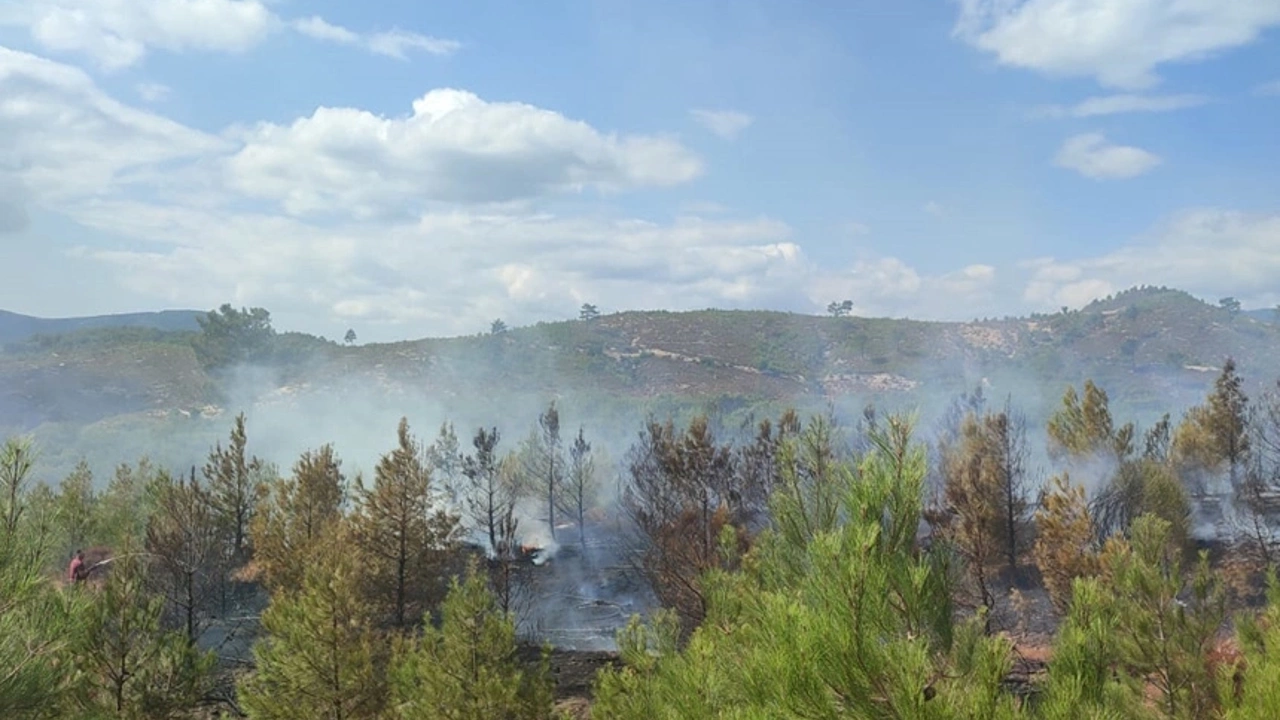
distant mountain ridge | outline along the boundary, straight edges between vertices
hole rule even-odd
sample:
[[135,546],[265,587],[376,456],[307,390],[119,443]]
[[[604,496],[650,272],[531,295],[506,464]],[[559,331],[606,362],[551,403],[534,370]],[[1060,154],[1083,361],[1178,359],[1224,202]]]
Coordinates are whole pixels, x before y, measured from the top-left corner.
[[203,316],[205,312],[192,310],[168,310],[162,311],[59,318],[46,318],[31,316],[0,310],[0,345],[24,341],[38,335],[57,335],[91,329],[136,327],[167,331],[198,331],[197,317]]
[[197,354],[197,311],[175,311],[47,321],[0,313],[0,338],[28,336],[0,349],[0,433],[36,432],[51,466],[67,472],[81,455],[119,460],[169,447],[176,462],[187,462],[226,430],[226,414],[248,409],[278,415],[259,432],[291,437],[313,432],[315,443],[354,439],[368,428],[393,428],[402,413],[429,426],[444,416],[465,428],[494,423],[508,428],[538,414],[551,397],[603,435],[606,421],[624,441],[650,411],[660,417],[697,410],[717,413],[728,428],[791,406],[806,410],[832,407],[845,418],[857,418],[866,404],[917,411],[926,423],[960,393],[981,385],[992,399],[1011,398],[1038,428],[1057,404],[1065,388],[1091,378],[1109,393],[1116,416],[1145,426],[1202,400],[1226,356],[1234,357],[1251,394],[1275,388],[1280,375],[1280,327],[1275,316],[1223,307],[1171,288],[1139,287],[1102,298],[1078,310],[961,322],[807,315],[765,311],[633,311],[511,328],[503,332],[351,346],[278,328],[264,361],[224,371],[207,369]]

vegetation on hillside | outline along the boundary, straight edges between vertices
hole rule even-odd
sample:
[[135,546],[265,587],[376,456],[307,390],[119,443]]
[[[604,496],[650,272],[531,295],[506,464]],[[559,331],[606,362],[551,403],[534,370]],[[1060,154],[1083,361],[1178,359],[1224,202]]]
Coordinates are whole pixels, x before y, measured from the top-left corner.
[[[203,471],[174,472],[145,460],[120,466],[104,491],[96,490],[89,467],[78,467],[55,487],[35,480],[40,449],[25,438],[10,439],[0,455],[0,713],[5,717],[184,718],[213,713],[254,718],[553,718],[559,713],[546,654],[531,662],[517,652],[521,608],[540,601],[514,509],[527,500],[556,525],[607,516],[664,607],[646,621],[638,617],[618,636],[622,666],[600,672],[591,717],[1110,718],[1262,718],[1280,714],[1273,627],[1280,611],[1276,563],[1280,534],[1280,387],[1252,396],[1229,358],[1208,395],[1184,414],[1145,426],[1117,418],[1107,391],[1092,379],[1067,390],[1045,424],[1055,474],[1048,482],[1028,469],[1026,419],[1013,396],[993,410],[978,392],[961,398],[936,433],[923,433],[914,417],[868,410],[857,427],[787,411],[741,440],[720,437],[705,416],[681,424],[648,418],[625,458],[623,492],[616,506],[607,503],[587,426],[568,443],[560,433],[562,405],[549,403],[523,442],[502,446],[498,427],[478,428],[467,450],[447,422],[427,444],[402,420],[370,479],[346,477],[333,444],[304,453],[285,475],[253,454],[252,428],[242,415],[211,449]],[[222,664],[209,645],[257,590],[267,593],[250,669]],[[1042,587],[1055,620],[1043,673],[1016,675],[1028,637],[1017,608]],[[68,577],[64,562],[78,549],[87,550],[84,579]],[[1214,555],[1198,545],[1213,524]]]

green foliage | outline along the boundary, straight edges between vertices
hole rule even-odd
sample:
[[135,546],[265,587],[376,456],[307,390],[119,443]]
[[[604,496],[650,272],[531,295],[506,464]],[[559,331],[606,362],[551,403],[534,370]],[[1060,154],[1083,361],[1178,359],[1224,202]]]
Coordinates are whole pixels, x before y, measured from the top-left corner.
[[1280,584],[1273,572],[1268,577],[1268,604],[1261,617],[1255,618],[1246,614],[1237,619],[1237,634],[1243,655],[1243,667],[1233,668],[1242,678],[1230,678],[1225,671],[1220,678],[1224,686],[1221,694],[1227,707],[1223,716],[1224,720],[1269,720],[1280,716]]
[[27,532],[29,516],[19,526],[19,533],[0,542],[0,717],[21,720],[64,717],[62,705],[71,676],[66,670],[71,645],[78,630],[76,622],[84,606],[75,593],[64,593],[44,575],[43,568],[53,559],[48,547],[41,543],[37,532]]
[[1175,432],[1172,449],[1174,461],[1183,472],[1211,476],[1226,471],[1232,489],[1239,486],[1250,450],[1249,423],[1249,400],[1243,389],[1243,381],[1236,371],[1236,363],[1228,356],[1216,381],[1212,392],[1204,403],[1189,410]]
[[1049,419],[1047,426],[1050,455],[1055,458],[1086,459],[1103,453],[1118,460],[1126,459],[1133,451],[1134,426],[1130,423],[1118,428],[1114,428],[1108,394],[1091,380],[1085,380],[1082,399],[1071,385],[1065,391],[1060,409]]
[[1127,461],[1121,464],[1114,478],[1093,499],[1091,510],[1099,533],[1103,538],[1117,533],[1127,534],[1132,523],[1141,515],[1150,514],[1160,518],[1169,524],[1169,532],[1175,547],[1185,547],[1190,539],[1192,517],[1190,499],[1179,478],[1168,464],[1146,459]]
[[304,452],[294,465],[290,477],[273,479],[267,485],[266,494],[249,526],[255,561],[261,570],[264,582],[268,588],[297,587],[301,582],[306,558],[310,556],[312,548],[334,524],[341,521],[346,500],[346,479],[341,470],[341,461],[336,455],[332,445],[324,445],[317,450]]
[[[708,616],[683,651],[676,651],[674,624],[670,621],[644,631],[634,626],[620,637],[629,666],[601,675],[593,718],[714,717],[755,718],[1012,718],[1016,711],[1012,700],[999,686],[1010,660],[1006,643],[983,636],[979,621],[953,630],[944,559],[915,548],[924,473],[924,451],[909,442],[909,427],[895,417],[863,464],[856,482],[849,473],[840,491],[842,523],[830,530],[820,530],[799,549],[794,538],[768,531],[744,561],[744,573],[712,573]],[[798,512],[794,502],[781,513]]]
[[84,547],[98,532],[97,512],[99,499],[93,488],[93,474],[88,464],[82,460],[73,471],[62,480],[59,486],[57,500],[58,513],[62,534],[60,540],[61,550],[68,553]]
[[144,457],[135,464],[121,463],[101,497],[97,522],[100,542],[110,547],[118,548],[130,543],[136,546],[141,545],[145,534],[146,522],[154,506],[163,478],[149,459]]
[[375,469],[373,487],[366,488],[359,476],[355,484],[359,507],[352,519],[355,543],[363,559],[368,589],[385,611],[385,617],[397,628],[405,628],[445,593],[439,573],[457,542],[460,524],[457,516],[435,506],[436,497],[424,451],[410,432],[407,420],[402,418],[398,427],[398,446],[381,457]]
[[428,623],[421,639],[402,648],[392,668],[392,716],[406,720],[429,717],[445,720],[535,720],[551,717],[552,683],[546,656],[535,668],[525,670],[516,655],[515,628],[510,617],[501,611],[478,566],[473,562],[463,582],[454,581],[442,607],[443,620],[439,630]]
[[28,488],[29,476],[36,459],[36,451],[31,438],[10,438],[0,449],[0,540],[5,544],[14,542],[25,510],[25,495]]
[[1037,534],[1033,554],[1045,588],[1056,608],[1062,613],[1071,607],[1071,598],[1076,579],[1096,576],[1100,570],[1094,541],[1095,533],[1083,487],[1072,484],[1068,475],[1064,474],[1055,477],[1035,516]]
[[272,341],[276,334],[271,325],[270,313],[262,308],[236,309],[229,304],[223,304],[219,309],[197,319],[201,333],[191,342],[202,365],[209,369],[227,368],[242,363],[257,363],[266,361],[270,357]]
[[193,649],[182,634],[163,631],[161,625],[164,599],[147,593],[145,586],[145,565],[138,553],[128,546],[116,557],[101,593],[88,602],[84,610],[83,627],[73,648],[74,664],[78,674],[72,698],[84,716],[136,720],[159,720],[186,716],[206,690],[215,656]]
[[1134,677],[1148,679],[1159,693],[1158,706],[1164,718],[1208,718],[1217,708],[1217,680],[1207,661],[1219,628],[1226,614],[1225,595],[1221,586],[1210,570],[1204,553],[1189,578],[1182,571],[1181,550],[1168,522],[1153,515],[1143,515],[1134,522],[1131,541],[1113,539],[1104,552],[1103,563],[1112,583],[1116,616],[1124,620],[1113,627],[1121,661]]
[[370,720],[381,717],[387,698],[385,674],[387,655],[385,642],[375,629],[375,612],[364,599],[361,558],[342,547],[348,539],[336,531],[320,544],[305,565],[302,587],[278,591],[261,618],[266,636],[254,646],[255,670],[240,685],[237,692],[242,706],[252,720]]
[[274,469],[258,458],[247,454],[247,438],[244,413],[240,413],[235,419],[228,445],[224,448],[221,442],[217,443],[209,455],[203,471],[210,493],[210,500],[219,520],[232,539],[232,557],[239,562],[248,558],[249,527],[260,500],[265,493],[268,479],[274,475]]
[[1083,717],[1095,720],[1123,720],[1142,717],[1148,713],[1142,704],[1140,684],[1133,676],[1114,672],[1122,660],[1118,631],[1124,622],[1109,592],[1098,578],[1081,577],[1073,582],[1070,608],[1056,636],[1047,687],[1036,708],[1036,716],[1048,720],[1076,720]]

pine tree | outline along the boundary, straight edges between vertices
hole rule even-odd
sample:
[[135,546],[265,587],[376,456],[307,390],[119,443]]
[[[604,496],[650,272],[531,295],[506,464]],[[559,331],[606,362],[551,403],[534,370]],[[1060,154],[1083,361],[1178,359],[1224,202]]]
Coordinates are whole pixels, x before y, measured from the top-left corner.
[[24,496],[28,486],[30,473],[35,464],[36,454],[34,444],[29,438],[10,438],[0,449],[0,545],[14,542],[25,508],[25,500]]
[[1049,447],[1050,455],[1055,458],[1085,459],[1102,454],[1118,461],[1126,459],[1133,451],[1134,426],[1130,423],[1116,429],[1110,412],[1108,394],[1090,380],[1085,380],[1082,399],[1073,386],[1069,386],[1063,396],[1062,405],[1048,421]]
[[559,410],[553,400],[544,412],[539,415],[537,426],[528,444],[526,473],[529,485],[540,494],[547,512],[546,518],[549,536],[553,542],[556,538],[557,508],[561,503],[565,480],[566,464],[563,455]]
[[736,491],[732,449],[716,440],[705,415],[694,418],[683,433],[677,433],[672,422],[661,424],[651,419],[628,455],[630,484],[625,488],[622,503],[636,535],[632,539],[641,568],[663,605],[678,610],[687,631],[698,625],[705,613],[706,599],[700,579],[706,571],[724,564],[719,545],[720,532],[731,526],[745,544],[745,534],[742,530],[743,507],[736,502],[742,495]]
[[[1011,718],[1015,712],[1013,699],[1001,691],[1001,681],[1010,664],[1007,642],[983,636],[979,624],[954,625],[945,555],[922,551],[916,543],[925,470],[925,452],[910,441],[910,423],[891,417],[871,440],[873,446],[857,474],[848,469],[830,476],[845,479],[836,527],[820,530],[809,539],[765,531],[737,573],[713,571],[707,579],[710,601],[706,621],[679,650],[677,619],[660,617],[648,627],[635,623],[618,636],[625,667],[601,672],[592,718],[618,720],[662,717],[819,718]],[[793,503],[774,512],[798,512],[801,506]],[[806,522],[795,518],[787,523],[801,528]]]
[[326,444],[314,451],[305,451],[295,463],[290,477],[271,480],[266,495],[250,525],[250,537],[254,546],[255,561],[268,588],[297,587],[313,545],[335,523],[341,521],[346,500],[346,479],[341,470],[341,462],[331,445]]
[[579,427],[579,431],[570,448],[569,470],[565,489],[569,499],[569,505],[574,514],[578,530],[579,542],[585,552],[586,545],[586,513],[594,504],[599,485],[591,445],[585,438],[583,428]]
[[1065,614],[1071,604],[1072,590],[1076,578],[1096,577],[1100,570],[1097,552],[1094,547],[1095,534],[1083,487],[1071,483],[1068,475],[1064,474],[1054,478],[1050,490],[1045,496],[1041,507],[1035,514],[1037,533],[1033,554],[1045,587],[1057,609]]
[[232,552],[236,562],[242,562],[248,558],[248,536],[249,526],[265,487],[265,481],[271,471],[261,459],[246,455],[247,438],[244,413],[237,415],[226,449],[219,441],[210,453],[203,472],[211,494],[213,505],[232,537]]
[[158,474],[154,466],[148,458],[143,457],[136,464],[120,463],[99,502],[99,531],[104,544],[117,548],[130,543],[136,546],[141,544],[145,535],[146,521],[153,507]]
[[456,509],[462,502],[460,483],[463,475],[464,459],[459,449],[459,442],[452,422],[446,422],[441,425],[437,437],[427,448],[427,461],[438,484]]
[[33,518],[28,514],[19,522],[17,535],[0,543],[0,717],[24,720],[65,717],[71,713],[63,704],[72,675],[67,670],[71,645],[78,630],[78,619],[82,616],[83,600],[78,593],[64,592],[48,580],[43,569],[53,556],[31,525]]
[[71,552],[84,547],[97,533],[97,510],[98,498],[93,488],[93,473],[87,462],[81,459],[72,472],[63,479],[59,486],[57,501],[58,512],[63,530],[62,546],[64,551]]
[[516,655],[515,626],[510,616],[502,612],[477,566],[473,564],[462,582],[455,580],[442,608],[443,620],[439,630],[428,624],[420,641],[402,650],[392,672],[394,717],[406,720],[428,717],[452,720],[538,720],[551,717],[553,696],[551,679],[546,657],[534,668],[526,669]]
[[958,443],[948,446],[944,455],[944,497],[948,514],[943,521],[942,534],[966,558],[968,570],[980,602],[989,609],[993,608],[995,598],[987,567],[1000,557],[1011,571],[1016,571],[1027,529],[1029,504],[1025,465],[1027,454],[1024,422],[1007,403],[1003,411],[982,416],[971,415],[963,423]]
[[198,481],[193,467],[189,480],[170,478],[167,473],[162,473],[163,483],[159,491],[156,509],[148,519],[145,549],[152,561],[149,574],[150,584],[165,601],[169,615],[183,631],[189,644],[194,646],[203,632],[226,575],[224,546],[227,538],[219,524],[208,491]]
[[183,717],[206,691],[215,658],[213,654],[196,651],[181,633],[165,631],[162,627],[163,598],[149,594],[145,587],[145,565],[139,553],[127,545],[115,558],[101,594],[90,602],[84,612],[84,628],[74,649],[75,664],[81,675],[81,687],[76,689],[74,696],[84,715],[153,720]]
[[254,647],[255,669],[238,687],[239,702],[252,720],[370,720],[381,717],[387,698],[385,678],[386,648],[375,629],[375,610],[363,599],[361,559],[345,549],[345,534],[337,528],[314,546],[300,586],[276,592],[261,619],[265,636]]
[[1184,574],[1178,540],[1170,534],[1170,523],[1153,515],[1143,515],[1134,522],[1131,540],[1111,539],[1102,556],[1104,575],[1110,579],[1117,615],[1124,620],[1115,626],[1121,664],[1137,677],[1146,679],[1159,691],[1158,705],[1166,718],[1210,718],[1217,710],[1217,681],[1208,663],[1209,652],[1226,615],[1225,596],[1221,585],[1208,566],[1207,554],[1202,553],[1190,578]]
[[1230,693],[1221,693],[1227,705],[1222,720],[1269,720],[1280,716],[1280,623],[1280,588],[1273,573],[1268,579],[1268,604],[1259,618],[1244,613],[1237,620],[1237,640],[1244,655],[1241,681]]
[[1250,450],[1249,423],[1249,400],[1243,389],[1243,381],[1236,371],[1234,359],[1228,357],[1206,402],[1189,410],[1174,435],[1173,454],[1175,461],[1183,472],[1211,476],[1225,472],[1231,490],[1237,490],[1242,481]]
[[381,457],[376,467],[373,488],[367,488],[358,480],[359,509],[353,517],[355,542],[363,555],[371,593],[386,607],[389,620],[396,628],[405,628],[442,597],[444,586],[439,575],[458,539],[459,517],[436,507],[430,472],[419,444],[411,435],[407,419],[401,418],[398,429],[398,447]]
[[503,550],[499,541],[504,513],[515,501],[515,488],[513,484],[504,482],[499,473],[499,458],[496,450],[501,436],[496,427],[487,430],[481,426],[476,432],[472,441],[474,452],[463,459],[462,471],[468,482],[464,504],[473,530],[482,535],[488,540],[490,550],[496,555],[501,555]]

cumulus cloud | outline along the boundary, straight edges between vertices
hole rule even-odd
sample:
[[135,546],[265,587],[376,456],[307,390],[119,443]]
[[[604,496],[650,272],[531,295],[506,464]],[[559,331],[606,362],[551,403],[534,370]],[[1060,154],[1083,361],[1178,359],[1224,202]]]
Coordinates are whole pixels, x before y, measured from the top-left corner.
[[128,106],[106,95],[82,70],[27,54],[0,47],[0,138],[6,139],[0,151],[10,156],[8,164],[21,170],[21,182],[40,200],[47,201],[109,193],[143,180],[163,163],[202,156],[228,147],[223,140],[191,129],[167,119]]
[[413,114],[403,118],[381,117],[360,109],[323,107],[289,125],[261,124],[244,134],[245,146],[227,164],[230,181],[238,190],[255,197],[279,201],[291,215],[319,214],[335,207],[363,216],[421,208],[425,202],[491,203],[524,200],[544,195],[593,188],[605,191],[678,184],[693,179],[703,171],[700,159],[674,140],[655,136],[622,136],[604,134],[584,122],[572,120],[556,112],[517,102],[488,102],[471,93],[451,88],[432,91],[413,103]]
[[372,227],[359,222],[328,228],[280,216],[205,211],[114,201],[82,209],[75,217],[87,226],[148,241],[149,248],[82,249],[81,254],[107,263],[132,290],[170,302],[213,304],[229,299],[266,305],[283,318],[326,318],[406,326],[436,333],[471,333],[483,329],[494,316],[517,324],[570,315],[585,300],[613,309],[770,305],[783,299],[776,295],[781,288],[792,303],[808,265],[785,225],[765,219],[733,221],[682,220],[670,224],[518,214],[445,213],[425,215],[415,224]]
[[458,41],[432,37],[407,31],[395,30],[362,34],[329,22],[318,16],[296,19],[292,24],[296,31],[313,39],[348,46],[360,47],[370,52],[402,60],[406,59],[410,50],[418,50],[434,55],[451,55],[462,47]]
[[1252,214],[1206,207],[1179,213],[1145,236],[1117,250],[1095,257],[1071,260],[1041,259],[1026,264],[1030,277],[1023,298],[1044,307],[1078,306],[1103,295],[1140,284],[1165,284],[1207,297],[1233,295],[1249,306],[1274,306],[1280,298],[1276,280],[1280,274],[1280,214]]
[[1054,159],[1054,165],[1075,171],[1086,177],[1096,179],[1125,179],[1139,176],[1155,168],[1162,161],[1157,155],[1136,147],[1111,144],[1101,133],[1087,133],[1068,138],[1059,150]]
[[[387,337],[479,332],[496,316],[515,324],[573,315],[583,301],[611,310],[648,308],[765,307],[818,313],[833,299],[853,298],[858,313],[952,319],[1016,311],[1018,300],[1056,308],[1137,283],[1161,283],[1264,301],[1280,276],[1280,218],[1207,211],[1179,216],[1148,238],[1102,257],[1071,260],[1047,259],[1012,269],[972,263],[957,270],[926,272],[897,257],[865,254],[840,262],[810,260],[790,226],[769,217],[744,217],[724,208],[689,207],[674,221],[657,222],[604,213],[584,217],[550,210],[542,200],[587,187],[613,191],[688,181],[702,171],[699,159],[670,138],[613,135],[552,111],[521,104],[489,102],[455,89],[428,93],[407,117],[383,118],[357,109],[325,108],[295,121],[209,135],[113,99],[79,69],[23,53],[0,49],[0,138],[0,199],[0,229],[22,228],[29,207],[52,208],[103,236],[77,250],[78,256],[98,261],[117,282],[162,304],[209,308],[223,302],[271,307],[281,326],[315,330],[359,321],[362,335]],[[387,216],[395,206],[408,209],[403,216]]]
[[999,63],[1060,76],[1092,77],[1105,86],[1131,89],[1148,87],[1159,82],[1154,70],[1165,63],[1194,61],[1254,42],[1265,30],[1280,25],[1280,0],[956,0],[961,8],[953,34],[977,48],[995,55]]
[[188,50],[242,52],[260,43],[271,30],[275,17],[261,0],[20,0],[0,9],[0,25],[24,27],[41,47],[49,51],[78,54],[88,57],[104,70],[118,70],[138,64],[152,47],[174,52]]
[[1206,96],[1194,94],[1162,95],[1117,94],[1089,98],[1072,106],[1052,105],[1037,108],[1033,115],[1041,117],[1061,118],[1065,117],[1084,118],[1125,113],[1147,112],[1151,113],[1172,111],[1204,105],[1211,100]]
[[695,121],[714,134],[726,140],[734,140],[753,123],[754,119],[749,115],[741,112],[729,110],[717,110],[695,109],[690,112]]

